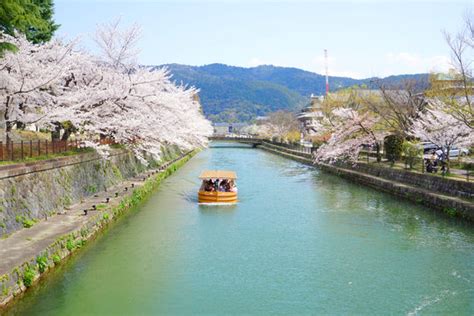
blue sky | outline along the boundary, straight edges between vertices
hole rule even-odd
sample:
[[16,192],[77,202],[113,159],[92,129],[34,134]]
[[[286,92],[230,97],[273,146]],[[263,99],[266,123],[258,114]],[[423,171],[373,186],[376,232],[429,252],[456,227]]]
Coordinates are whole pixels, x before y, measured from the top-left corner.
[[139,62],[148,65],[175,63],[202,65],[216,62],[247,67],[263,64],[296,67],[319,73],[324,73],[323,49],[329,49],[329,75],[340,75],[358,78],[406,73],[416,73],[434,71],[446,71],[449,67],[449,51],[443,39],[442,30],[454,32],[460,29],[466,12],[474,10],[474,1],[377,1],[373,0],[357,1],[302,1],[229,0],[213,1],[183,0],[168,1],[152,0],[133,1],[101,0],[56,0],[56,21],[61,24],[59,35],[73,38],[81,35],[83,46],[94,51],[91,37],[97,25],[121,17],[124,25],[138,23],[142,28]]

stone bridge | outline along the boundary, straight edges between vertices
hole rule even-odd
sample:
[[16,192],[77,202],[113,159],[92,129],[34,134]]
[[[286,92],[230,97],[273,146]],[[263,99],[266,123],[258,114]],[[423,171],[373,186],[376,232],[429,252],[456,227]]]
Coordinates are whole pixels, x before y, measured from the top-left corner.
[[264,139],[260,138],[242,137],[234,137],[216,136],[212,136],[208,139],[212,141],[217,141],[232,142],[237,143],[250,145],[253,147],[257,147],[257,146],[262,144]]

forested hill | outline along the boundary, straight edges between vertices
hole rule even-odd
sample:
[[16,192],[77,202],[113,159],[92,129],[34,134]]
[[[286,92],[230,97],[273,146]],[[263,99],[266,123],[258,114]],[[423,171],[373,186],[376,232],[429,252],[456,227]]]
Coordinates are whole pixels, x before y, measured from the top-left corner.
[[[307,104],[311,94],[319,95],[325,93],[325,79],[322,75],[295,68],[277,67],[268,65],[249,68],[235,67],[222,64],[213,64],[202,66],[192,66],[176,64],[163,65],[169,69],[176,82],[195,86],[200,89],[200,97],[204,112],[208,118],[215,122],[221,122],[248,121],[256,117],[265,115],[269,112],[281,109],[288,110],[297,110]],[[365,84],[371,86],[375,78],[364,79],[360,80],[344,77],[329,77],[331,90],[357,85]],[[427,74],[420,74],[416,75],[403,75],[384,78],[389,83],[394,84],[406,79],[427,80]]]

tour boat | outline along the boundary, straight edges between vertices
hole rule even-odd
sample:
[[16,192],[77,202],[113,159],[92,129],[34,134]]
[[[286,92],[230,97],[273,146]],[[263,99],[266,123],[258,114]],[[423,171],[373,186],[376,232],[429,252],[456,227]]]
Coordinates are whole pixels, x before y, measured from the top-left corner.
[[233,204],[237,203],[237,189],[235,181],[237,178],[235,171],[217,170],[204,170],[199,177],[203,181],[198,193],[198,200],[200,204]]

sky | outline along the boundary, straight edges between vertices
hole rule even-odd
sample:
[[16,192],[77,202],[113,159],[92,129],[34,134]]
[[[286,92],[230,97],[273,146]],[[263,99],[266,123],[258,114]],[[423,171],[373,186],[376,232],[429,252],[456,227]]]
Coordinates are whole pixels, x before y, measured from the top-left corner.
[[138,59],[140,64],[153,65],[172,63],[199,65],[222,63],[236,66],[251,67],[266,64],[296,68],[324,74],[324,49],[328,49],[329,71],[330,76],[346,76],[355,78],[380,77],[399,74],[447,71],[450,67],[450,53],[443,36],[443,31],[454,33],[462,28],[464,16],[469,12],[474,12],[474,0],[468,1],[410,1],[406,0],[390,1],[361,0],[345,1],[340,0],[326,1],[293,0],[279,1],[257,0],[228,0],[214,1],[184,0],[167,1],[161,0],[55,0],[55,21],[62,25],[56,34],[68,38],[80,38],[82,46],[92,52],[97,53],[92,37],[98,25],[120,18],[123,26],[127,27],[135,23],[141,26],[142,34],[138,45],[140,52]]

